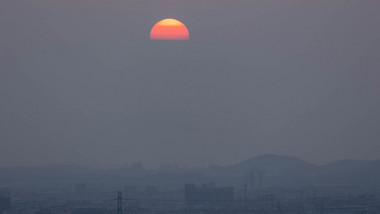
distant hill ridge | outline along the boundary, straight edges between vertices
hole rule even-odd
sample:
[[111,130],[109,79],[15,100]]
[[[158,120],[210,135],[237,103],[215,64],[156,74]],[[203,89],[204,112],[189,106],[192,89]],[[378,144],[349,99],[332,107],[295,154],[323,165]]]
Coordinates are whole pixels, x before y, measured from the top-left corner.
[[95,178],[123,180],[132,177],[140,177],[147,181],[160,180],[163,184],[167,178],[176,179],[176,183],[179,185],[184,182],[201,181],[216,179],[225,180],[224,178],[232,182],[241,180],[245,173],[255,168],[264,171],[266,179],[268,185],[311,185],[316,184],[337,185],[367,185],[380,186],[380,160],[342,160],[322,165],[316,165],[295,157],[271,154],[263,154],[238,163],[226,166],[219,166],[188,168],[175,167],[165,168],[165,167],[153,170],[135,166],[105,170],[93,169],[89,167],[77,166],[60,165],[37,167],[0,167],[0,176],[3,180],[22,179],[39,179],[43,178],[56,179],[90,179]]
[[282,173],[287,170],[291,169],[307,167],[312,167],[310,168],[316,167],[310,163],[295,157],[281,155],[267,154],[257,156],[249,159],[240,163],[224,167],[225,169],[237,172],[242,172],[251,170],[253,168],[257,168],[265,171],[269,175],[277,175]]

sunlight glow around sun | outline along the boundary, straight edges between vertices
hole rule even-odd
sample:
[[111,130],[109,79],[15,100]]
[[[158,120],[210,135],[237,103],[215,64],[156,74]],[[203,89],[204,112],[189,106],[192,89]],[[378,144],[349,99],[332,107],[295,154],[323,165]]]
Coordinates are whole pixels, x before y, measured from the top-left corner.
[[189,32],[186,26],[181,22],[175,19],[165,19],[156,23],[151,30],[150,35],[150,39],[153,40],[189,40]]

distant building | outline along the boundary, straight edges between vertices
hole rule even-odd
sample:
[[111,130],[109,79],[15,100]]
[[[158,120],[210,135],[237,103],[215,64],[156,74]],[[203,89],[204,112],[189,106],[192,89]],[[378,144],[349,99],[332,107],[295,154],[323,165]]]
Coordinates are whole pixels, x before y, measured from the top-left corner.
[[157,192],[157,188],[154,186],[146,186],[145,193],[150,194],[156,194]]
[[137,186],[133,185],[128,185],[124,187],[124,193],[125,197],[130,199],[131,198],[135,198],[138,192],[137,190]]
[[84,183],[80,183],[82,184],[77,184],[75,187],[76,192],[85,192],[86,190],[86,184]]
[[52,211],[49,209],[41,209],[38,211],[34,213],[36,214],[52,214]]
[[264,184],[264,175],[265,175],[264,171],[256,168],[253,168],[253,169],[245,173],[245,180],[247,191],[250,193],[254,192],[254,190],[262,188]]
[[106,214],[110,213],[107,209],[99,208],[79,208],[72,210],[71,214]]
[[217,187],[212,183],[210,184],[203,184],[199,187],[198,187],[194,184],[185,184],[185,199],[186,203],[190,203],[206,201],[232,201],[234,198],[234,191],[233,187]]
[[0,214],[1,214],[5,211],[10,209],[11,207],[11,203],[10,192],[8,188],[0,188]]
[[149,185],[150,186],[146,186],[145,191],[145,196],[146,198],[150,198],[157,197],[158,196],[158,192],[157,187]]

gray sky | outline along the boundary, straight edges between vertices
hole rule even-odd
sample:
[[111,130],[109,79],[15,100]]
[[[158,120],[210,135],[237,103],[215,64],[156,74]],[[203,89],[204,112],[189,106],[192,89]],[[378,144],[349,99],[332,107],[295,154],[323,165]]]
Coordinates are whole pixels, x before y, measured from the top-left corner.
[[[187,165],[230,164],[264,153],[274,153],[296,156],[315,163],[323,163],[345,158],[364,159],[380,159],[380,32],[379,28],[380,4],[378,0],[280,0],[19,0],[0,0],[0,166],[55,164],[83,164],[95,166],[112,166],[139,161],[149,166],[168,163]],[[163,18],[176,18],[186,24],[190,32],[190,42],[149,41],[149,31],[154,24]]]

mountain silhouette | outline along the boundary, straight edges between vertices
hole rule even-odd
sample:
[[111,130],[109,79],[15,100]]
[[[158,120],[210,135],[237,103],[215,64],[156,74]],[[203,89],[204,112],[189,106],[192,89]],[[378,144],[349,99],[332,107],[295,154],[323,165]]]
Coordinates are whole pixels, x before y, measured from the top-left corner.
[[105,186],[107,187],[125,185],[125,184],[144,185],[148,184],[173,188],[181,188],[183,184],[188,182],[199,183],[203,183],[213,181],[221,185],[241,185],[244,180],[245,173],[253,169],[257,169],[264,172],[264,187],[278,186],[321,185],[380,186],[380,160],[368,161],[370,160],[342,160],[322,165],[315,165],[295,157],[271,154],[264,154],[232,165],[190,168],[173,167],[169,170],[164,167],[156,169],[147,169],[142,166],[136,168],[133,164],[129,167],[109,169],[94,169],[87,167],[68,165],[57,165],[38,167],[0,167],[0,185],[8,185],[11,187],[19,186],[23,181],[29,185],[44,186],[49,185],[54,186],[58,183],[62,186],[69,185],[73,186],[74,184],[85,181],[93,185]]

